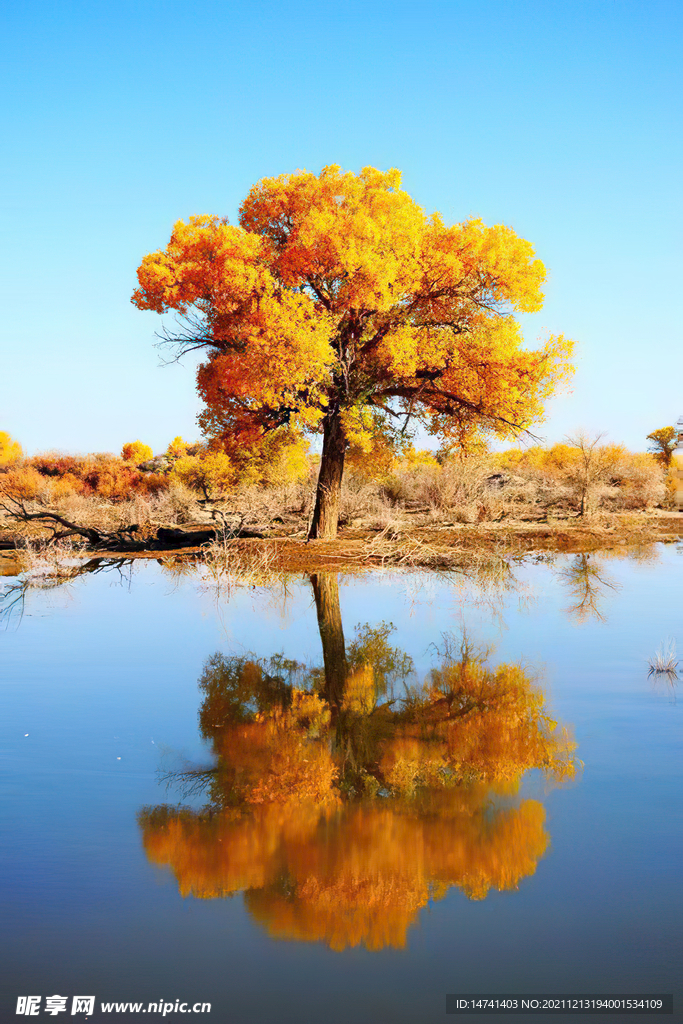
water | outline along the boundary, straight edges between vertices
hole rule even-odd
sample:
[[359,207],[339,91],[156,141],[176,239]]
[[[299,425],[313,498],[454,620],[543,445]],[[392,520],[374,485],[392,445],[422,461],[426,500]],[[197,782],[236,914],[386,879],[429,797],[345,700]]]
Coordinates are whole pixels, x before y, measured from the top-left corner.
[[[9,619],[2,644],[4,863],[2,1019],[14,1020],[18,996],[68,996],[91,994],[103,1001],[212,1003],[209,1020],[239,1022],[426,1022],[443,1020],[446,993],[671,993],[681,1015],[681,708],[675,680],[648,676],[648,659],[671,637],[681,645],[681,555],[671,546],[632,556],[563,556],[514,564],[510,576],[472,582],[425,573],[301,578],[217,597],[194,573],[175,576],[152,562],[81,577],[65,588],[27,592],[23,617]],[[137,1011],[118,1019],[151,1019]],[[87,1019],[113,1019],[98,1010]]]

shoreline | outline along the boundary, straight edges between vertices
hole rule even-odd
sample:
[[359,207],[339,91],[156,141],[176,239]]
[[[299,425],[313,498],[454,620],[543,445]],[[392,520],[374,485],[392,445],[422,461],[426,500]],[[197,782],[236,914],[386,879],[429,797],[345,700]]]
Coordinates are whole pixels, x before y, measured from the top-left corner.
[[[214,544],[213,557],[220,557],[222,552],[245,562],[267,559],[270,568],[281,572],[324,571],[372,568],[383,565],[410,568],[444,568],[488,556],[504,558],[539,552],[575,553],[640,547],[657,543],[675,543],[683,538],[683,512],[658,512],[651,514],[612,514],[579,521],[574,519],[539,522],[508,521],[503,523],[412,525],[405,529],[398,527],[381,531],[343,529],[336,540],[307,540],[275,534],[261,538],[240,538]],[[206,547],[198,545],[167,549],[117,550],[80,549],[77,556],[87,558],[128,559],[195,559],[206,553]],[[0,550],[0,575],[16,575],[9,571],[17,562],[15,550]]]

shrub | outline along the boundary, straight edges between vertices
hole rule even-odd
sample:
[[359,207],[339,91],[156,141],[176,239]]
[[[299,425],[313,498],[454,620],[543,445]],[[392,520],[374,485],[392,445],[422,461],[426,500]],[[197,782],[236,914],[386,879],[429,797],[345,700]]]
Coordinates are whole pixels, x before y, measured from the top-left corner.
[[102,453],[85,456],[75,456],[57,452],[46,452],[29,459],[28,465],[42,476],[44,488],[49,481],[49,493],[55,501],[72,494],[95,495],[114,502],[124,501],[134,494],[151,495],[168,488],[168,481],[163,474],[142,474],[130,463],[108,453]]
[[86,493],[87,489],[83,481],[71,473],[67,473],[64,476],[44,479],[45,486],[44,489],[45,496],[51,501],[60,502],[75,495],[82,495]]
[[612,470],[610,482],[611,490],[603,498],[603,502],[610,503],[614,508],[620,507],[632,509],[643,508],[657,504],[665,499],[665,473],[662,461],[656,455],[649,453],[634,453],[624,452]]
[[50,451],[45,453],[41,453],[29,459],[29,464],[43,476],[61,478],[68,475],[74,478],[82,479],[87,470],[91,460],[86,457],[73,456],[58,452]]
[[536,446],[525,449],[510,449],[493,457],[494,463],[502,470],[515,475],[517,485],[526,481],[534,487],[541,503],[551,500],[556,504],[564,489],[566,498],[585,510],[596,504],[616,510],[620,508],[632,509],[645,508],[662,500],[664,496],[663,468],[655,455],[644,453],[631,453],[624,446],[615,444],[599,444],[600,437],[592,439],[580,434],[568,442],[547,448]]
[[137,440],[136,441],[127,443],[123,445],[121,457],[124,461],[133,463],[137,465],[153,458],[153,451],[151,447],[142,443],[141,441]]
[[270,461],[264,460],[260,470],[258,482],[268,486],[284,486],[299,483],[307,479],[311,473],[311,463],[309,453],[309,443],[302,437],[291,443],[281,446],[278,452],[274,452]]
[[171,477],[188,487],[201,491],[206,499],[211,500],[226,492],[234,485],[237,475],[236,469],[231,459],[224,452],[206,452],[200,455],[186,456],[177,460],[173,469]]
[[13,497],[23,500],[33,500],[42,492],[46,484],[46,479],[31,466],[23,466],[16,469],[12,469],[3,474],[1,484],[2,490]]
[[191,444],[184,441],[182,437],[177,435],[168,446],[165,454],[173,462],[188,455],[197,455],[201,446],[197,444]]
[[4,431],[0,431],[0,469],[2,469],[13,466],[21,460],[23,453],[20,444],[11,438],[10,434]]

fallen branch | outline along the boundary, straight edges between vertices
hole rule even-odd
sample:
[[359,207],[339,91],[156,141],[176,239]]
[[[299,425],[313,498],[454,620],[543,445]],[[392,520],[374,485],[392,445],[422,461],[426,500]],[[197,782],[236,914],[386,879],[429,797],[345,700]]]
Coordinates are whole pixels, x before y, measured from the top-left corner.
[[[0,501],[0,509],[11,519],[17,522],[37,524],[52,530],[52,535],[46,539],[45,544],[49,545],[67,538],[76,536],[83,537],[93,549],[118,550],[141,550],[144,546],[144,542],[134,542],[133,535],[139,529],[136,524],[125,527],[117,531],[105,531],[73,523],[60,514],[46,509],[31,512],[26,500],[15,496],[3,489]],[[59,530],[58,525],[65,529]]]
[[[223,537],[227,539],[264,538],[261,531],[242,528],[243,517],[238,526],[188,531],[176,528],[159,527],[155,536],[145,539],[135,537],[140,527],[135,523],[113,531],[109,531],[73,522],[53,510],[38,507],[24,499],[2,490],[0,494],[0,509],[12,520],[26,524],[34,523],[52,531],[50,536],[42,540],[43,546],[48,547],[68,538],[81,537],[91,551],[133,552],[165,550],[189,547],[198,547],[218,540]],[[17,542],[3,542],[3,548],[17,548],[21,544]]]

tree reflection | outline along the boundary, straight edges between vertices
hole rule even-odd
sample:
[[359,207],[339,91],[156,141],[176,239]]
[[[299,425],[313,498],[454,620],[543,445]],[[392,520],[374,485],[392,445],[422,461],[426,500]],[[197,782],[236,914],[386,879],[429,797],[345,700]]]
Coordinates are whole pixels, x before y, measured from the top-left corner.
[[436,666],[420,684],[409,656],[390,644],[391,624],[361,625],[348,645],[344,639],[336,576],[318,573],[312,581],[323,651],[323,667],[309,667],[278,656],[268,658],[211,656],[198,682],[204,699],[199,714],[201,733],[211,741],[216,761],[208,769],[188,769],[173,778],[182,788],[204,787],[208,805],[201,811],[165,806],[145,808],[138,817],[149,861],[172,869],[182,894],[211,899],[243,891],[249,912],[273,937],[325,942],[336,951],[363,943],[369,949],[404,946],[408,928],[424,905],[456,886],[472,899],[483,899],[491,889],[511,889],[533,873],[549,842],[542,804],[517,795],[522,776],[535,767],[553,781],[574,775],[573,741],[545,712],[543,694],[519,665],[489,666],[486,655],[466,641],[445,643]]
[[594,554],[582,553],[572,557],[565,568],[558,572],[559,579],[567,588],[571,597],[571,602],[565,612],[578,623],[583,623],[592,618],[602,622],[606,620],[601,608],[601,603],[607,590],[617,591],[618,585]]

